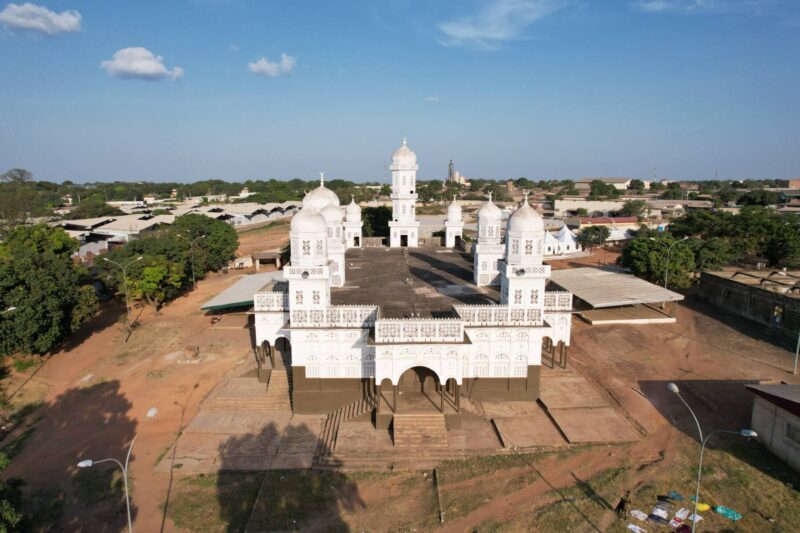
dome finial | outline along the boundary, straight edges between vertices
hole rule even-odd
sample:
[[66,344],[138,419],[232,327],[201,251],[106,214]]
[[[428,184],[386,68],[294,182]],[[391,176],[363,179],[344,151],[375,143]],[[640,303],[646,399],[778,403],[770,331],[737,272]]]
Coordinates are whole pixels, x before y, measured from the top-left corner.
[[324,171],[320,171],[319,173],[320,177],[320,186],[324,186]]
[[402,142],[403,146],[407,146],[407,140],[405,136],[404,136],[402,140]]
[[493,201],[492,200],[493,190],[492,192],[491,190],[488,192],[489,202]]
[[527,204],[528,204],[528,197],[530,193],[530,191],[525,191],[524,194],[524,203]]

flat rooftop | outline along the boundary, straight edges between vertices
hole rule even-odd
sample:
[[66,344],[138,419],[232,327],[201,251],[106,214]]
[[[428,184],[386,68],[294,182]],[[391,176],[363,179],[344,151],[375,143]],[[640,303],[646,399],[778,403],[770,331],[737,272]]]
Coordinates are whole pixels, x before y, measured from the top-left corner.
[[752,286],[758,286],[762,289],[782,294],[795,298],[800,298],[800,270],[749,270],[729,268],[719,271],[705,271],[704,274],[731,280],[743,285]]
[[346,251],[346,282],[344,287],[331,289],[332,304],[337,305],[380,305],[380,316],[386,318],[403,318],[415,315],[422,317],[434,317],[449,316],[453,305],[498,303],[500,294],[496,288],[475,286],[473,282],[473,269],[470,257],[458,250],[436,247],[421,247],[404,249],[374,248],[351,249]]
[[551,280],[594,308],[601,308],[641,304],[666,302],[683,300],[684,296],[636,277],[624,270],[612,267],[587,267],[552,271]]

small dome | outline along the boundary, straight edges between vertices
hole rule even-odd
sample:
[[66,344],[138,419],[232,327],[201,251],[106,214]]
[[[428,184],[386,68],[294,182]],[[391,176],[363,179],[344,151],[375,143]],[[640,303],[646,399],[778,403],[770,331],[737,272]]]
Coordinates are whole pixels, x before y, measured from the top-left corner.
[[302,200],[303,207],[311,206],[318,211],[322,211],[322,209],[329,205],[333,205],[337,207],[340,205],[339,198],[335,193],[324,186],[324,174],[320,172],[320,186],[309,192]]
[[359,205],[355,203],[354,198],[352,198],[351,203],[346,206],[346,218],[348,222],[359,222],[361,219],[361,209]]
[[344,216],[340,207],[329,204],[320,211],[320,213],[325,220],[327,224],[331,225],[336,224],[341,224],[343,220]]
[[491,194],[489,199],[479,210],[477,214],[479,221],[490,222],[495,222],[499,223],[502,218],[502,211],[491,201]]
[[461,208],[457,203],[455,198],[452,203],[448,206],[447,215],[447,221],[454,222],[458,222],[462,220],[462,212]]
[[294,215],[291,221],[291,233],[296,234],[319,233],[327,233],[327,225],[325,219],[321,216],[317,210],[309,206],[304,206],[298,213]]
[[393,153],[392,160],[392,164],[407,166],[416,166],[417,163],[417,159],[416,155],[407,145],[406,139],[403,139],[402,145]]
[[542,215],[529,205],[526,197],[522,205],[509,217],[506,229],[507,232],[512,231],[540,232],[544,230],[544,225]]

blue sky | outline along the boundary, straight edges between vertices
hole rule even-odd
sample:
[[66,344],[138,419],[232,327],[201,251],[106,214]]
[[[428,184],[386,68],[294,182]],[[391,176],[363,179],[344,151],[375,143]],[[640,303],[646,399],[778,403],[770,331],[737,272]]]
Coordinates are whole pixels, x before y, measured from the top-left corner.
[[795,0],[493,0],[481,1],[431,0],[268,1],[264,0],[38,0],[32,4],[0,2],[0,172],[13,167],[28,168],[40,179],[81,181],[311,178],[324,169],[328,176],[358,181],[383,179],[385,163],[404,135],[418,155],[422,179],[443,178],[450,158],[467,177],[577,178],[584,176],[652,176],[686,179],[733,178],[800,176],[800,2]]

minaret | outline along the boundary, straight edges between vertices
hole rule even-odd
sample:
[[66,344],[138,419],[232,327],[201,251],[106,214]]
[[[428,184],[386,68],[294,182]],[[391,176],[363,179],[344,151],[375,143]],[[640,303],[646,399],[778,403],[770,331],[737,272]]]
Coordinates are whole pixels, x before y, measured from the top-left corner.
[[345,230],[346,248],[362,248],[362,234],[363,222],[361,218],[361,209],[358,204],[356,204],[353,197],[351,197],[351,203],[345,207],[346,216],[345,221]]
[[501,281],[501,304],[514,308],[540,309],[543,314],[545,283],[550,274],[550,267],[542,263],[543,257],[545,233],[542,216],[528,204],[528,193],[526,193],[523,203],[508,219],[505,238],[505,256],[499,265]]
[[416,154],[407,145],[405,137],[402,146],[395,151],[392,157],[391,167],[392,179],[392,200],[393,220],[389,222],[390,230],[390,247],[418,247],[419,223],[415,214],[415,206],[417,198],[416,189],[416,173],[418,169]]
[[492,195],[490,191],[489,199],[478,212],[478,238],[474,250],[474,283],[479,286],[500,284],[498,262],[503,257],[503,247],[501,243],[501,232],[502,212],[492,201]]
[[292,217],[290,230],[291,262],[284,270],[284,277],[289,283],[289,304],[290,316],[305,316],[305,314],[295,315],[295,311],[323,310],[330,303],[330,274],[328,264],[327,238],[328,228],[325,220],[313,206],[307,205]]
[[449,160],[448,171],[448,182],[453,182],[455,174],[454,173],[454,169],[453,160]]
[[453,195],[453,202],[448,206],[447,217],[445,223],[445,246],[448,248],[453,248],[458,244],[463,236],[463,223],[461,207],[457,204],[456,195]]

